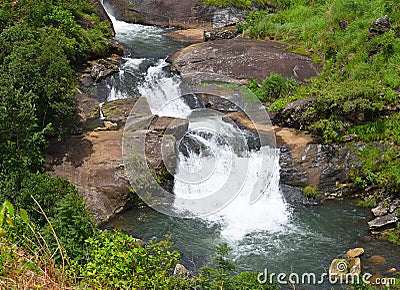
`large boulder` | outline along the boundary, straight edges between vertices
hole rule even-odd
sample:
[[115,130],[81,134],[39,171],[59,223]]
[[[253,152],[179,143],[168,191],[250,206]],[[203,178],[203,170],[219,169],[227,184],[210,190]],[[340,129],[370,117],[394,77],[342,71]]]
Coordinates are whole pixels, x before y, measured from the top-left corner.
[[133,106],[136,102],[136,99],[128,98],[130,99],[119,99],[108,102],[102,105],[101,108],[104,120],[119,124],[119,125],[123,125],[125,122]]
[[218,28],[236,24],[241,21],[248,12],[244,9],[232,7],[220,8],[206,5],[200,1],[196,0],[187,0],[183,1],[175,0],[110,0],[105,0],[104,4],[111,13],[119,20],[129,22],[149,25],[170,26],[188,28]]
[[272,120],[274,124],[284,127],[287,127],[299,129],[304,129],[305,125],[306,125],[306,121],[303,116],[303,113],[307,111],[307,110],[312,104],[312,99],[300,99],[302,100],[297,100],[286,105],[283,109],[276,113]]
[[94,213],[96,223],[100,224],[106,221],[116,213],[128,206],[128,202],[131,194],[131,189],[128,181],[125,175],[121,152],[122,144],[122,129],[117,131],[109,131],[93,132],[78,136],[74,136],[64,141],[52,140],[49,146],[47,160],[47,168],[52,175],[69,179],[71,183],[76,186],[80,194],[84,199],[90,211]]
[[206,6],[199,1],[195,0],[178,1],[174,0],[159,0],[155,1],[147,0],[117,0],[109,1],[107,0],[103,2],[107,8],[116,18],[116,19],[128,22],[150,25],[169,26],[173,26],[189,28],[206,27],[210,27],[212,24],[213,14],[214,8]]
[[243,83],[245,80],[252,79],[263,80],[272,73],[280,74],[287,78],[294,77],[301,81],[303,81],[318,74],[318,70],[310,57],[285,50],[285,45],[274,42],[253,41],[248,39],[238,38],[234,39],[211,41],[192,45],[176,53],[172,58],[172,69],[178,72],[184,77],[201,73],[205,74],[221,75],[235,80],[239,83]]
[[[176,162],[175,142],[176,138],[180,138],[188,128],[188,121],[166,117],[153,116],[147,102],[139,102],[133,99],[125,99],[121,100],[115,100],[102,105],[104,120],[100,121],[98,111],[94,114],[93,119],[97,118],[101,125],[96,128],[96,132],[90,131],[62,141],[51,140],[47,155],[45,167],[52,175],[69,179],[77,188],[80,194],[84,199],[89,210],[94,213],[96,223],[101,225],[117,213],[131,206],[132,194],[132,189],[125,172],[124,160],[122,154],[122,145],[124,134],[123,127],[128,116],[138,120],[137,130],[146,130],[146,142],[145,157],[150,168],[162,182],[170,183]],[[95,112],[99,102],[91,102],[89,97],[85,95],[85,104],[88,112]],[[134,106],[140,114],[133,116],[129,114]],[[90,109],[90,104],[96,107]]]
[[304,187],[311,184],[317,186],[319,192],[324,195],[337,196],[345,195],[351,193],[351,189],[345,186],[348,181],[348,175],[351,169],[352,160],[355,158],[355,153],[345,146],[319,144],[307,133],[293,129],[276,127],[275,128],[277,144],[281,149],[280,163],[281,169],[281,183],[286,185]]

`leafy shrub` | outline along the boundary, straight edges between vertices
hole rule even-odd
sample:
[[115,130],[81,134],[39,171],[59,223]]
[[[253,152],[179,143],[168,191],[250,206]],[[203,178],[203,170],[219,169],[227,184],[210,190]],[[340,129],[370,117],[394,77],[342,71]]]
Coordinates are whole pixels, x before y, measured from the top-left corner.
[[227,289],[248,290],[278,290],[279,286],[276,284],[271,285],[269,284],[260,284],[258,281],[258,273],[254,272],[242,272],[232,277],[229,281],[229,286],[225,288]]
[[[95,227],[92,214],[88,210],[83,199],[77,193],[76,189],[66,192],[64,197],[58,201],[54,210],[54,215],[50,217],[51,227],[47,226],[45,232],[50,248],[56,250],[59,242],[62,244],[65,251],[70,260],[74,260],[81,263],[85,262],[89,259],[90,251],[86,242],[87,239],[95,237],[98,233],[98,229]],[[61,257],[59,253],[54,257],[57,262],[60,262]],[[59,241],[57,241],[52,233],[53,229]]]
[[[86,261],[89,249],[85,240],[96,235],[98,231],[94,224],[92,215],[89,213],[83,200],[78,194],[77,190],[68,180],[60,178],[54,178],[47,174],[39,174],[26,173],[21,182],[19,190],[15,185],[16,180],[12,180],[3,185],[1,199],[7,198],[15,202],[15,206],[20,210],[25,209],[32,221],[32,228],[34,223],[35,230],[43,234],[45,240],[52,253],[56,253],[53,258],[58,262],[61,262],[63,258],[58,249],[60,243],[65,247],[63,247],[70,259],[80,262]],[[33,234],[32,229],[26,231],[26,226],[19,226],[15,229],[15,233],[24,236]],[[34,237],[29,238],[34,240]]]
[[268,3],[270,1],[266,0],[200,0],[203,2],[207,5],[211,5],[219,7],[236,6],[234,7],[249,8],[255,4],[264,5]]
[[60,178],[54,178],[47,174],[34,174],[28,173],[22,182],[20,192],[13,192],[14,204],[19,208],[26,209],[30,217],[38,226],[44,226],[47,222],[45,218],[38,207],[35,203],[32,197],[39,203],[42,208],[46,210],[47,216],[52,217],[56,215],[56,207],[59,201],[67,195],[71,193],[75,193],[76,189],[70,184],[68,180]]
[[173,286],[179,279],[172,277],[168,274],[178,262],[179,258],[179,254],[175,251],[169,250],[172,245],[171,241],[168,239],[158,242],[152,241],[147,245],[143,246],[141,242],[118,231],[102,232],[97,238],[88,238],[88,243],[93,250],[90,255],[88,263],[80,267],[80,274],[83,278],[82,283],[87,286],[93,287],[96,289],[173,289]]
[[306,197],[314,197],[318,196],[319,192],[317,186],[315,185],[309,185],[303,188],[303,192]]
[[359,206],[367,208],[372,208],[377,206],[377,201],[374,199],[363,199],[365,200],[360,200],[358,203]]
[[[0,282],[2,289],[33,289],[47,287],[54,289],[65,289],[67,285],[67,278],[64,272],[64,267],[60,269],[56,265],[52,257],[54,250],[49,248],[47,242],[42,236],[38,227],[30,221],[27,212],[22,209],[14,211],[12,203],[5,202],[2,207],[7,209],[8,214],[5,215],[7,223],[2,225],[6,230],[0,238]],[[62,251],[62,248],[57,249]]]
[[259,86],[256,80],[252,80],[247,86],[262,102],[271,102],[277,99],[282,98],[287,98],[293,94],[296,90],[298,85],[296,80],[293,78],[285,78],[281,75],[272,73],[269,77],[265,78],[261,85]]

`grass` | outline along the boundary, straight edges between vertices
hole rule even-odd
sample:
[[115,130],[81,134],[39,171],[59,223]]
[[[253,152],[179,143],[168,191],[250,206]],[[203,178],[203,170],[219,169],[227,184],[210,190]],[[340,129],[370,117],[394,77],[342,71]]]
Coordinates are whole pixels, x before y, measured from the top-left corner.
[[[306,129],[324,143],[340,142],[341,138],[348,134],[357,134],[357,142],[362,142],[364,146],[357,155],[358,169],[354,169],[350,177],[359,187],[376,186],[383,189],[387,195],[398,197],[400,190],[400,115],[400,1],[392,0],[329,0],[325,1],[313,0],[279,0],[270,2],[276,7],[273,14],[268,11],[258,11],[250,12],[244,25],[239,27],[243,33],[257,39],[287,42],[290,48],[316,58],[321,68],[321,73],[308,81],[308,85],[296,89],[275,98],[262,98],[272,111],[282,110],[287,103],[301,99],[313,99],[312,103],[302,115]],[[370,31],[371,22],[388,14],[391,30],[383,33],[374,33]],[[251,89],[257,94],[260,88],[252,84]]]
[[45,257],[37,254],[33,254],[15,244],[8,242],[3,237],[0,241],[0,289],[68,289],[67,283],[68,279],[57,267],[53,259],[49,256]]
[[358,202],[358,206],[368,208],[372,208],[377,206],[377,201],[374,199],[363,199],[365,200],[361,200]]

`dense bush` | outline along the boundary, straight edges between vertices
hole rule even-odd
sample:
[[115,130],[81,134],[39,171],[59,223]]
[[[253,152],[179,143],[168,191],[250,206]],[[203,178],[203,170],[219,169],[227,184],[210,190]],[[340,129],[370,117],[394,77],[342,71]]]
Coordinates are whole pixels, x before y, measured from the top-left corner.
[[82,283],[95,289],[173,289],[174,281],[174,277],[169,275],[174,268],[179,259],[179,254],[175,251],[169,251],[172,244],[168,239],[159,242],[151,241],[149,244],[145,245],[131,237],[115,231],[103,232],[99,237],[87,239],[92,249],[88,262],[80,267],[80,274],[83,278]]
[[110,44],[106,38],[112,34],[110,24],[102,22],[95,13],[95,6],[100,4],[94,0],[85,1],[81,0],[55,1],[51,0],[26,0],[14,1],[2,0],[0,4],[0,180],[0,203],[7,199],[13,202],[18,209],[24,208],[33,221],[29,227],[35,227],[34,231],[23,231],[24,226],[14,228],[23,236],[37,231],[43,236],[49,249],[53,251],[56,261],[60,261],[60,251],[55,251],[61,241],[64,245],[64,250],[71,260],[84,261],[87,255],[86,239],[95,236],[95,230],[93,222],[75,188],[66,180],[53,178],[48,175],[39,173],[44,160],[48,137],[64,138],[74,132],[77,122],[77,115],[74,94],[76,82],[74,74],[78,66],[88,59],[104,55],[109,52]]
[[[288,42],[292,50],[310,55],[322,68],[321,74],[310,80],[308,86],[297,88],[290,96],[282,96],[269,106],[271,111],[281,110],[287,103],[300,99],[312,99],[313,103],[302,115],[305,128],[326,143],[340,142],[343,136],[354,133],[359,140],[369,143],[358,155],[358,163],[362,164],[361,169],[353,172],[352,177],[356,184],[364,186],[378,186],[385,189],[386,193],[396,195],[400,188],[399,139],[400,133],[398,107],[400,103],[400,36],[400,1],[335,0],[323,1],[299,0],[269,1],[276,6],[275,14],[264,11],[250,12],[245,25],[239,25],[243,33],[257,38]],[[371,22],[388,14],[391,30],[386,32],[376,32],[370,31]],[[250,87],[257,93],[261,92],[260,88],[251,83]],[[261,99],[268,104],[269,99]]]
[[271,284],[268,282],[271,280],[266,277],[267,283],[263,284],[259,283],[258,278],[258,273],[254,272],[242,272],[238,274],[234,274],[236,267],[236,263],[231,260],[229,256],[229,253],[232,249],[227,246],[227,244],[221,244],[215,248],[216,256],[213,260],[212,264],[203,266],[200,270],[199,274],[196,278],[197,282],[196,283],[198,289],[213,289],[236,290],[252,289],[257,290],[275,290],[279,289],[279,285],[275,282]]
[[261,101],[265,103],[271,103],[275,101],[280,98],[287,98],[291,96],[296,90],[298,86],[297,81],[293,78],[285,78],[281,75],[272,73],[269,77],[266,77],[264,81],[259,85],[256,80],[252,80],[247,86],[250,90],[252,90],[259,99]]

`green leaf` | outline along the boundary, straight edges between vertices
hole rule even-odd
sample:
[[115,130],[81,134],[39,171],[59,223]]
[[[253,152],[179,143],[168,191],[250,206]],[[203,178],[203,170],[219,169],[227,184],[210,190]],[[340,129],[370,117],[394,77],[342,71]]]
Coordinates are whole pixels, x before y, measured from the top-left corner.
[[28,223],[29,221],[28,215],[26,210],[25,210],[21,208],[20,210],[20,214],[19,212],[21,218],[23,222]]

